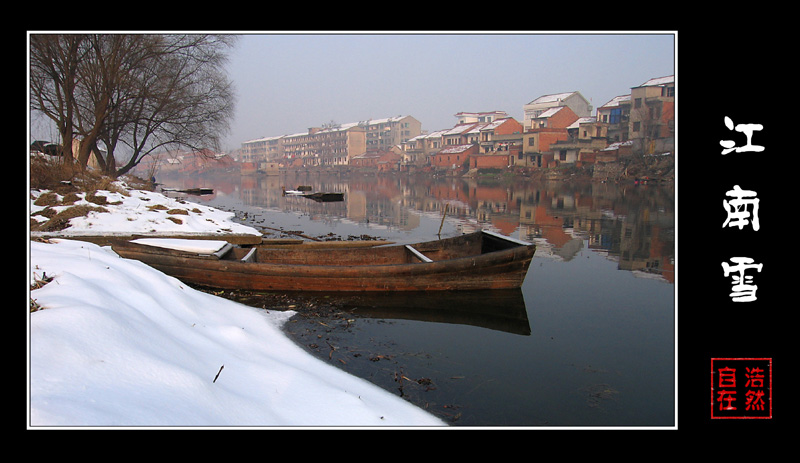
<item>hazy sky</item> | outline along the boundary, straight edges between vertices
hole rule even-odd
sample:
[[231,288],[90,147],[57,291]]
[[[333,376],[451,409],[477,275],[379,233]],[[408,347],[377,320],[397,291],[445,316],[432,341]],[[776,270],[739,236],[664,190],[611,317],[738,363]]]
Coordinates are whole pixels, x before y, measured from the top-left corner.
[[332,122],[344,123],[409,114],[421,122],[423,130],[432,131],[455,126],[457,112],[504,111],[521,122],[524,105],[542,95],[578,90],[596,108],[650,79],[675,74],[675,34],[668,33],[606,34],[468,34],[250,34],[242,35],[230,57],[229,74],[236,87],[238,97],[236,116],[225,149],[238,149],[243,142],[257,138],[305,132],[308,128]]

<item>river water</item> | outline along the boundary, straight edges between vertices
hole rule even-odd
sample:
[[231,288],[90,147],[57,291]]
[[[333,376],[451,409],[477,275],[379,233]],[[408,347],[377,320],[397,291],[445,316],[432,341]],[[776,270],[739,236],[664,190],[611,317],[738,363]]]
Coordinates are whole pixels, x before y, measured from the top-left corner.
[[[158,178],[164,186],[180,188],[213,187],[214,195],[189,196],[185,199],[236,213],[237,220],[261,230],[268,237],[301,236],[311,239],[348,239],[381,238],[404,244],[446,237],[485,228],[537,244],[537,251],[520,291],[396,297],[377,295],[294,294],[230,295],[245,303],[270,310],[294,310],[299,313],[286,325],[285,332],[312,354],[408,400],[455,426],[490,427],[674,427],[676,423],[674,247],[675,243],[674,188],[665,186],[579,182],[357,175],[292,174],[280,176],[207,176],[200,178]],[[344,201],[326,203],[282,195],[282,187],[292,189],[305,184],[317,191],[346,193]]]

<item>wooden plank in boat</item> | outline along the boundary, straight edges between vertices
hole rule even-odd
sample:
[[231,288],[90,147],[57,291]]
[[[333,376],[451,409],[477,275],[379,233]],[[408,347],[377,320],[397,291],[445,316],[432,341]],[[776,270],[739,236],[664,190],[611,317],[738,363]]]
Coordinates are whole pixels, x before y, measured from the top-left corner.
[[225,241],[217,240],[194,240],[174,239],[152,238],[144,238],[128,241],[127,245],[132,246],[140,252],[152,254],[162,254],[177,257],[192,257],[196,258],[217,260],[221,259],[233,249],[233,245]]
[[[44,233],[38,233],[30,232],[31,238],[52,239],[57,238],[90,242],[102,246],[112,245],[116,242],[123,241],[129,241],[141,238],[163,238],[197,240],[223,240],[235,245],[253,245],[260,244],[264,239],[262,235],[246,234],[184,234],[178,233],[174,234],[164,233],[104,234],[105,235],[72,234]],[[298,239],[297,242],[303,241]]]
[[406,245],[405,248],[409,250],[414,256],[423,262],[428,263],[433,262],[433,260],[429,258],[416,249],[410,245]]
[[233,246],[228,242],[221,240],[192,240],[180,239],[158,238],[143,238],[132,240],[131,243],[156,247],[164,249],[195,254],[201,255],[205,255],[219,259],[232,249]]
[[304,248],[348,248],[373,247],[394,244],[394,241],[378,240],[348,241],[318,241],[296,240],[292,242],[277,240],[264,239],[259,246],[263,248],[270,247],[291,247],[295,245]]

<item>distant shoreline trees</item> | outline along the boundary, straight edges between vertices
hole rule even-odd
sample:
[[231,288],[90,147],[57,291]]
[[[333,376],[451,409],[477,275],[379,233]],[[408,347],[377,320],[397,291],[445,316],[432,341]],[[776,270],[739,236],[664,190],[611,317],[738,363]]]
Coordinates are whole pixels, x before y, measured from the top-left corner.
[[60,136],[60,154],[63,164],[85,169],[93,155],[100,169],[106,174],[117,177],[133,169],[147,154],[166,147],[184,147],[197,151],[218,150],[223,136],[228,132],[235,105],[235,90],[224,69],[228,50],[235,45],[236,36],[197,34],[175,35],[145,34],[42,34],[30,35],[30,98],[32,112],[44,115],[54,123]]

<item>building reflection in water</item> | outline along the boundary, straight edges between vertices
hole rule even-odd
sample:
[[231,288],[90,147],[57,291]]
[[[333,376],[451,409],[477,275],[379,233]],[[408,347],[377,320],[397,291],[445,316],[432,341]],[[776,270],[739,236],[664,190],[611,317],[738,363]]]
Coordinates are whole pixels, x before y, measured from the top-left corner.
[[[587,248],[617,262],[619,268],[674,283],[674,252],[675,244],[674,187],[658,185],[620,185],[591,182],[481,180],[449,177],[362,175],[339,176],[318,174],[289,175],[232,176],[202,180],[203,186],[212,186],[221,192],[237,191],[240,200],[244,205],[305,215],[316,221],[332,223],[344,221],[406,231],[416,230],[424,216],[439,220],[445,214],[447,221],[455,221],[465,232],[480,228],[489,228],[507,235],[538,243],[537,255],[569,261]],[[318,192],[341,192],[345,194],[342,202],[320,203],[300,197],[283,196],[282,188],[293,189],[305,184]],[[197,186],[183,182],[180,186],[187,188]]]

